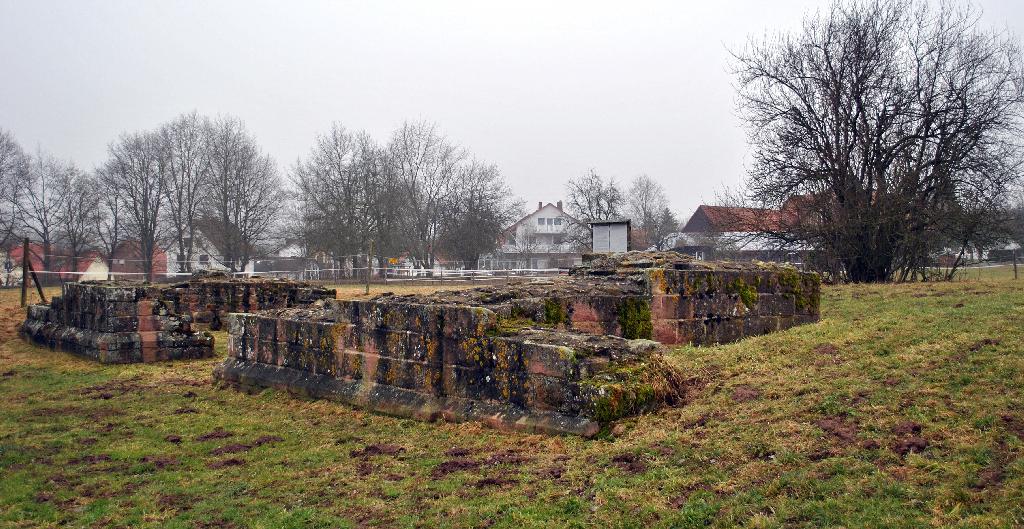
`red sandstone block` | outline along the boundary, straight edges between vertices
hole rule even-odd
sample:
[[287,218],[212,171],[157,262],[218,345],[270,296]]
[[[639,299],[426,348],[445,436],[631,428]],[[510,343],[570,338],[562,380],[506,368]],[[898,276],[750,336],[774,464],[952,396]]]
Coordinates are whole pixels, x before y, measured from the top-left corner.
[[574,325],[583,322],[595,322],[599,321],[599,316],[595,308],[588,303],[581,301],[574,301],[571,306],[571,320]]
[[656,319],[652,320],[653,332],[653,339],[664,344],[675,344],[680,342],[679,331],[679,324],[677,319]]
[[651,313],[652,319],[678,319],[678,313],[680,302],[680,295],[676,294],[664,294],[660,295],[654,295],[651,299]]

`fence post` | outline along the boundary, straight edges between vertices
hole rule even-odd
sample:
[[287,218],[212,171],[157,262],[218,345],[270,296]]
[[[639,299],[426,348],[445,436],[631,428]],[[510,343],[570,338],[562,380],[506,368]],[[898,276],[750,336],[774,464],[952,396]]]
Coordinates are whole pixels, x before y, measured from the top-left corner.
[[1013,262],[1014,280],[1018,280],[1018,272],[1017,255],[1017,251],[1015,248],[1013,251]]
[[28,268],[28,260],[29,242],[28,238],[24,238],[23,243],[22,274],[21,297],[20,299],[21,307],[25,307],[27,303],[27,290],[29,277]]
[[368,295],[370,291],[370,284],[372,269],[372,260],[373,242],[374,241],[370,240],[368,245],[367,256],[367,267],[365,289],[365,294]]

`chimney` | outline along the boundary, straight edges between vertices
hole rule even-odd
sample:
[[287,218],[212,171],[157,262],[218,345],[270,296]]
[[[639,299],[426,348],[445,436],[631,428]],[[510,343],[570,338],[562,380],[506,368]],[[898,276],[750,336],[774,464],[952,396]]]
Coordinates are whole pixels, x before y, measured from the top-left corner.
[[556,204],[557,209],[562,210],[563,206],[563,203],[560,199]]
[[538,210],[542,209],[543,207],[543,202],[541,201],[542,202],[538,202]]

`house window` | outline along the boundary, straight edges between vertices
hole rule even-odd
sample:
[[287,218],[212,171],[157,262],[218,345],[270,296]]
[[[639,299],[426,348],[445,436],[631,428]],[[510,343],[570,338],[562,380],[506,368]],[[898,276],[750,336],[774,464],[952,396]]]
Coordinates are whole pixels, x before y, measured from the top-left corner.
[[547,225],[554,225],[554,219],[552,218],[548,218],[547,221]]
[[554,218],[554,225],[558,225],[558,226],[562,225],[562,218],[560,217],[556,217],[558,218]]
[[537,220],[537,224],[542,226],[545,225],[545,218],[542,218],[538,217]]

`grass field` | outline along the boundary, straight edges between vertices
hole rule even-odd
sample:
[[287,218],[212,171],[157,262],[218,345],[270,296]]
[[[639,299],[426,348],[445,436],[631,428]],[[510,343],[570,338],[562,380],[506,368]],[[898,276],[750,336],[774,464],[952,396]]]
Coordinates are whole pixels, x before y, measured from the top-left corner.
[[338,404],[302,401],[269,390],[253,396],[212,387],[210,372],[217,360],[155,365],[102,366],[61,353],[29,347],[17,339],[13,328],[22,319],[15,292],[0,292],[3,343],[0,354],[0,526],[331,527],[966,527],[1024,527],[1024,281],[983,269],[983,278],[937,284],[826,287],[822,299],[822,322],[726,346],[674,349],[670,359],[691,374],[696,383],[687,405],[624,421],[613,437],[595,440],[502,433],[474,424],[429,424],[372,414]]

